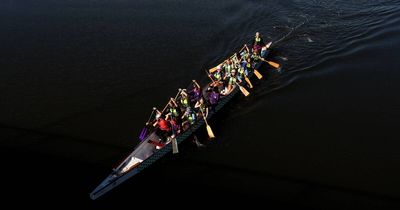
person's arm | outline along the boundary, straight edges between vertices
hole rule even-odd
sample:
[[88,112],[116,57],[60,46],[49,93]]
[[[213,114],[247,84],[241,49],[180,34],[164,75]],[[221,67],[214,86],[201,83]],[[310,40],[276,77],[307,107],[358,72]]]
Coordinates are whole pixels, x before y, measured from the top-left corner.
[[270,42],[265,45],[266,49],[269,49],[272,43],[272,41]]
[[240,79],[239,75],[235,78],[237,78],[239,82],[237,83],[241,84],[242,82],[241,77]]
[[232,84],[228,84],[227,86],[227,90],[226,95],[227,95],[231,92],[232,88]]
[[192,80],[192,81],[197,87],[198,88],[200,89],[200,85],[198,84],[196,80]]
[[[162,114],[156,107],[155,110],[157,114],[155,115],[159,114],[157,115],[160,115],[160,118]],[[155,128],[158,123],[158,121],[157,118],[153,124],[153,125]]]
[[156,114],[159,114],[161,117],[162,113],[157,109],[154,110],[158,113]]
[[165,120],[167,120],[168,122],[170,115],[171,117],[172,113],[169,113],[165,115]]
[[199,106],[201,105],[199,101],[197,101],[194,107],[195,108],[201,107]]
[[206,119],[208,116],[208,111],[209,113],[208,106],[206,106],[205,113],[206,111],[205,116]]
[[170,99],[172,104],[176,107],[178,107],[178,106],[174,98],[172,98]]

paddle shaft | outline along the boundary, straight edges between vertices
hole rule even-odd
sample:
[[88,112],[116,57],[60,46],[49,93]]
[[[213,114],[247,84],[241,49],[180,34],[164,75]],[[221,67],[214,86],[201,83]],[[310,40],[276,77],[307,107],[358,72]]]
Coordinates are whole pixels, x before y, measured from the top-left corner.
[[207,126],[209,126],[206,118],[204,114],[204,113],[200,107],[200,110],[203,116],[203,118]]
[[251,87],[249,88],[253,88],[253,86],[250,80],[245,73],[243,73],[245,80],[249,85]]
[[149,123],[155,111],[155,109],[153,109],[149,118],[146,123],[146,124]]
[[271,65],[275,67],[274,65],[278,65],[279,68],[279,64],[275,62],[266,60],[260,56],[259,55],[260,60],[266,62]]
[[238,86],[242,93],[246,96],[250,95],[249,94],[249,92],[242,86],[235,81],[235,82]]
[[[164,112],[167,108],[169,104],[169,103],[171,100],[168,101],[168,102],[161,112],[161,113],[165,113]],[[179,95],[182,90],[180,88],[179,90],[175,97],[174,98],[175,101],[176,99]]]
[[208,77],[213,81],[211,82],[215,82],[210,75],[211,74],[207,72],[207,70],[204,71],[206,72]]

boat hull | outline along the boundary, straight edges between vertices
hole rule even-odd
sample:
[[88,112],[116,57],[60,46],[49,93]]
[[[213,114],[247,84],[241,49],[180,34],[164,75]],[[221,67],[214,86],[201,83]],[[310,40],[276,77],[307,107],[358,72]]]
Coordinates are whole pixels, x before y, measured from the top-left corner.
[[[90,197],[93,199],[96,199],[119,185],[128,179],[135,175],[139,173],[144,169],[148,167],[161,158],[172,151],[172,143],[166,145],[160,149],[156,151],[154,144],[150,147],[148,141],[157,138],[157,136],[151,136],[157,134],[152,133],[142,141],[126,159],[115,169],[113,173],[106,178],[101,184],[90,193]],[[229,95],[221,97],[221,98],[214,110],[209,112],[207,119],[210,119],[220,110],[236,95],[240,88],[235,87]],[[188,129],[182,133],[178,135],[176,139],[178,144],[182,142],[192,135],[196,131],[205,124],[205,120],[199,120]],[[124,172],[124,167],[128,167],[130,163],[135,162],[132,158],[138,158],[143,161],[137,162],[135,166],[131,166],[126,170]],[[261,62],[256,65],[255,69],[259,69],[264,62]],[[147,151],[147,155],[146,153],[138,155],[138,151]],[[252,71],[248,76],[250,79],[253,75]]]

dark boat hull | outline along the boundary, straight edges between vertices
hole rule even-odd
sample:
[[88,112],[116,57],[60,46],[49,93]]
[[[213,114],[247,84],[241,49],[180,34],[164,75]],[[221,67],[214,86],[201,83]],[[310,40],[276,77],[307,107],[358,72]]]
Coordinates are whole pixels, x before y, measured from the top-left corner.
[[[152,133],[136,147],[132,153],[115,169],[113,173],[106,178],[97,188],[90,193],[90,197],[93,199],[96,199],[125,181],[131,177],[139,173],[143,170],[148,167],[161,158],[172,151],[172,144],[167,144],[162,148],[156,151],[154,144],[150,147],[148,141],[155,137],[150,136],[156,134]],[[210,111],[208,115],[207,119],[210,119],[219,111],[241,90],[236,86],[229,95],[222,97],[215,108],[215,111]],[[199,120],[188,129],[179,135],[178,135],[176,139],[178,144],[184,141],[189,137],[196,131],[205,124],[205,120]],[[139,154],[141,158],[145,158],[140,162],[136,162],[131,159],[138,156],[137,152],[142,148],[143,154]],[[264,62],[261,62],[256,65],[255,69],[259,69]],[[250,78],[255,74],[251,71],[248,76]],[[128,170],[124,171],[124,168],[128,167],[130,163],[131,165]],[[149,153],[143,152],[147,150]]]

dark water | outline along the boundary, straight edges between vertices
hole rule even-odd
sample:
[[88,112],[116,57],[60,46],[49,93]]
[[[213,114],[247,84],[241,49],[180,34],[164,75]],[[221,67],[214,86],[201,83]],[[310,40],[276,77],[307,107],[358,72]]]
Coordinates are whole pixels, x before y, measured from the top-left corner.
[[[110,207],[129,205],[133,207],[142,201],[156,205],[166,203],[172,207],[183,206],[183,200],[197,205],[214,201],[221,204],[245,203],[249,205],[261,202],[266,208],[271,206],[314,209],[400,209],[400,154],[399,150],[400,90],[399,56],[400,44],[400,1],[242,1],[194,1],[62,0],[58,1],[4,0],[0,2],[0,84],[1,96],[0,105],[2,186],[3,200],[18,204],[51,206],[53,201],[63,206]],[[195,78],[204,84],[207,80],[203,70],[215,65],[252,38],[256,31],[260,31],[264,38],[275,41],[288,34],[281,42],[277,43],[272,60],[279,62],[283,67],[280,73],[270,68],[263,72],[265,80],[258,82],[250,98],[237,97],[210,123],[218,138],[204,149],[197,149],[189,143],[183,145],[178,156],[170,155],[98,201],[91,201],[88,194],[137,143],[136,139],[153,106],[162,107],[167,99]]]

